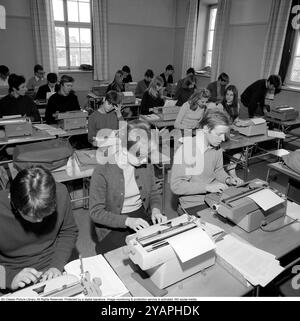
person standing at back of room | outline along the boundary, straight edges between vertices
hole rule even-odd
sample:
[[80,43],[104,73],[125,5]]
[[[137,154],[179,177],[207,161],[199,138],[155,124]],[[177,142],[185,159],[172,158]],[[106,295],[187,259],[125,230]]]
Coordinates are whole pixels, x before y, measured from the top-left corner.
[[44,67],[38,64],[34,66],[34,76],[28,80],[27,85],[27,87],[28,91],[32,91],[36,93],[39,87],[47,83],[46,79],[44,77],[45,73],[43,68]]

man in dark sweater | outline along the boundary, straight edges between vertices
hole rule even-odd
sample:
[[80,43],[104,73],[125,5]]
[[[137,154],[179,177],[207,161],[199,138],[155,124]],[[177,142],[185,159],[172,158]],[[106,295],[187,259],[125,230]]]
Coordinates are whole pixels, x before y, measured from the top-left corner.
[[0,191],[0,263],[5,269],[5,288],[13,291],[31,284],[37,282],[40,277],[42,281],[48,280],[58,276],[62,273],[64,266],[68,261],[75,246],[78,231],[73,217],[69,195],[65,186],[55,182],[53,177],[49,171],[37,166],[32,168],[20,171],[12,182],[10,191]]
[[36,122],[40,121],[40,115],[38,110],[34,102],[31,97],[25,95],[27,89],[25,85],[25,78],[22,76],[14,74],[11,74],[8,79],[9,89],[9,94],[0,100],[0,117],[7,116],[15,115],[19,115],[23,116],[30,117],[31,121]]
[[249,118],[253,118],[255,116],[263,116],[264,114],[265,100],[267,92],[276,94],[280,92],[281,86],[281,77],[278,75],[272,75],[267,79],[261,79],[256,81],[249,86],[244,91],[241,96],[241,101],[244,106],[248,108],[248,112]]
[[59,86],[57,83],[57,75],[54,73],[48,73],[47,76],[47,84],[40,86],[34,99],[41,100],[47,99],[47,93],[54,93],[59,91]]
[[48,124],[55,123],[55,118],[52,116],[57,112],[64,112],[76,110],[80,110],[80,106],[77,97],[72,90],[74,79],[67,75],[62,75],[60,82],[60,87],[59,91],[51,96],[48,103],[45,114],[46,123]]

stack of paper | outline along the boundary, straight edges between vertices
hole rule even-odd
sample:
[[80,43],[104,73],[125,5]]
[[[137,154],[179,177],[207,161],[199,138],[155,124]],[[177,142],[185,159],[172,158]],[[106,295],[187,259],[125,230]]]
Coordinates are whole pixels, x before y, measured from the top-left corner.
[[52,126],[45,124],[34,124],[33,126],[39,130],[44,131],[45,131],[50,135],[54,135],[52,136],[58,135],[62,135],[66,134],[66,130],[65,132],[63,129]]
[[276,260],[275,256],[269,253],[259,249],[236,238],[230,235],[226,235],[222,241],[216,243],[217,247],[217,255],[229,265],[233,270],[237,272],[241,275],[254,286],[258,285],[265,286],[285,269],[280,266],[278,259]]
[[[102,255],[98,255],[91,257],[83,258],[82,260],[84,272],[88,271],[90,274],[91,280],[94,278],[101,278],[102,283],[100,287],[103,297],[112,297],[121,296],[129,292],[123,283]],[[80,278],[81,271],[80,268],[80,259],[67,263],[64,268],[67,273],[72,274]]]

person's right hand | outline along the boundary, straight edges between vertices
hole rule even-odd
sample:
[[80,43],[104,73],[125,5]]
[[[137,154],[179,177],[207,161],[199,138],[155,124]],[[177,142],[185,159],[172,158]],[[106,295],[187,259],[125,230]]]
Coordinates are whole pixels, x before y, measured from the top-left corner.
[[207,192],[214,193],[219,193],[224,192],[222,191],[228,188],[227,185],[219,182],[213,182],[209,184],[208,184],[206,188]]
[[44,273],[36,270],[37,269],[31,268],[23,268],[13,279],[11,285],[11,289],[14,290],[19,289],[17,288],[22,288],[32,283],[36,283],[38,279],[38,278]]
[[125,225],[132,229],[132,230],[137,231],[144,228],[149,227],[149,226],[148,222],[141,218],[134,218],[128,217],[125,222]]

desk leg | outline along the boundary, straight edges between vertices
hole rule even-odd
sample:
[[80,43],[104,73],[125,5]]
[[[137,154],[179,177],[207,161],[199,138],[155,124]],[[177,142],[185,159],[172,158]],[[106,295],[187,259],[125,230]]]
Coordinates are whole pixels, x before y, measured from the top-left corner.
[[249,155],[249,147],[247,146],[244,150],[245,160],[243,165],[244,177],[244,181],[247,181],[248,177],[248,171]]
[[266,182],[269,184],[269,180],[271,168],[269,168],[267,174],[266,178]]
[[166,165],[162,164],[162,180],[163,178],[162,187],[162,214],[165,214],[165,166]]

